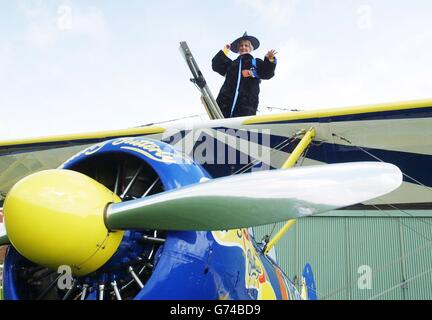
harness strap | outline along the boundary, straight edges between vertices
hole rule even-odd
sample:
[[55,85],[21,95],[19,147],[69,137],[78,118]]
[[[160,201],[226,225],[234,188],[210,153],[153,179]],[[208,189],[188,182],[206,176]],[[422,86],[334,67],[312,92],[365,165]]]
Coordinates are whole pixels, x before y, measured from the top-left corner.
[[260,79],[260,78],[257,71],[257,67],[256,58],[254,58],[252,59],[253,71],[253,77],[259,79]]
[[241,79],[242,65],[242,57],[240,57],[239,67],[238,78],[237,84],[236,91],[233,103],[231,108],[231,112],[230,117],[232,117],[238,97],[240,84]]

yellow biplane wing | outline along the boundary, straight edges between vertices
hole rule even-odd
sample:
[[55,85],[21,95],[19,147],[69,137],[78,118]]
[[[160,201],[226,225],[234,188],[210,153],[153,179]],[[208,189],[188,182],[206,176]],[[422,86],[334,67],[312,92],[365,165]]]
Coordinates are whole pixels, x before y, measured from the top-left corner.
[[27,139],[4,141],[0,141],[0,201],[2,201],[11,187],[22,178],[32,173],[43,170],[55,168],[59,166],[66,160],[85,148],[91,145],[107,140],[121,137],[159,135],[163,133],[165,129],[160,127],[153,126],[143,127],[120,130],[105,131],[92,133],[65,135]]
[[[316,135],[315,142],[302,162],[303,166],[331,163],[362,161],[378,161],[374,154],[384,161],[395,164],[414,179],[406,179],[400,189],[390,195],[388,199],[380,199],[380,203],[401,203],[409,205],[430,206],[430,189],[431,177],[427,169],[432,155],[432,148],[430,140],[432,133],[432,99],[319,110],[299,111],[247,117],[190,122],[169,123],[163,126],[152,125],[121,130],[0,142],[0,204],[11,187],[22,178],[34,172],[57,167],[71,157],[87,147],[107,140],[124,137],[145,136],[152,139],[162,140],[195,159],[195,151],[200,152],[207,141],[211,150],[217,144],[224,145],[227,152],[233,151],[237,158],[249,160],[244,164],[240,162],[236,167],[226,159],[215,159],[204,167],[214,177],[227,176],[249,164],[249,161],[260,161],[264,167],[271,169],[280,168],[288,158],[295,143],[289,144],[302,131],[314,128]],[[246,141],[248,145],[246,151],[241,143]],[[221,164],[218,160],[227,160]]]

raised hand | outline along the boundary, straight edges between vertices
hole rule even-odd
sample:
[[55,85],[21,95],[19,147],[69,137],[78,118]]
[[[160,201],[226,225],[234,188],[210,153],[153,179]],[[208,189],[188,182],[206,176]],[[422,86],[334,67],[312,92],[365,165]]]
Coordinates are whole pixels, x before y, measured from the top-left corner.
[[275,55],[278,53],[273,49],[269,51],[268,52],[266,55],[267,58],[271,61],[273,61],[275,57]]

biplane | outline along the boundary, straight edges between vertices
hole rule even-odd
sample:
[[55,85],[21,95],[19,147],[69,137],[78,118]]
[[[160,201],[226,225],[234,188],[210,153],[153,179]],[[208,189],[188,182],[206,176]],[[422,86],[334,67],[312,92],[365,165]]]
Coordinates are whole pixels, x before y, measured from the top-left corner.
[[[411,210],[420,210],[431,206],[432,174],[426,169],[432,158],[432,100],[428,100],[313,111],[302,111],[220,120],[202,76],[190,53],[185,49],[184,55],[203,94],[202,99],[211,120],[196,122],[176,122],[115,131],[0,142],[0,192],[3,204],[5,229],[1,235],[1,244],[8,246],[3,273],[3,289],[5,299],[119,300],[124,299],[316,299],[316,287],[311,266],[305,265],[300,291],[281,269],[271,249],[286,229],[273,238],[262,241],[255,239],[251,227],[283,221],[290,221],[339,209],[364,210],[389,204]],[[69,273],[68,286],[58,285]]]

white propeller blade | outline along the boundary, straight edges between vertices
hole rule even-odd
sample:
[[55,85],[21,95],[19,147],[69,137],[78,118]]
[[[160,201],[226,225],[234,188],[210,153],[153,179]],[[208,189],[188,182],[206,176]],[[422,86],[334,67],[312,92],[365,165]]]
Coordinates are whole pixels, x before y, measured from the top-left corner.
[[396,166],[386,163],[370,162],[352,163],[313,166],[282,170],[264,171],[220,178],[144,198],[122,203],[111,204],[107,209],[105,220],[108,227],[113,230],[132,229],[186,230],[222,230],[261,225],[317,214],[359,203],[384,195],[398,188],[402,182],[402,174]]

